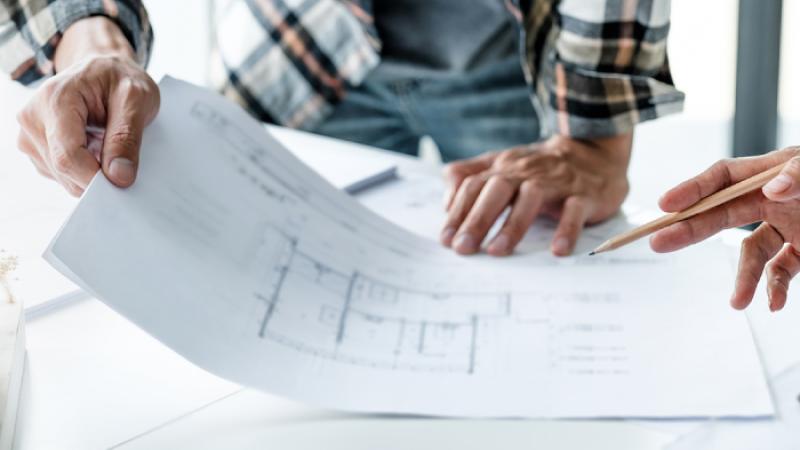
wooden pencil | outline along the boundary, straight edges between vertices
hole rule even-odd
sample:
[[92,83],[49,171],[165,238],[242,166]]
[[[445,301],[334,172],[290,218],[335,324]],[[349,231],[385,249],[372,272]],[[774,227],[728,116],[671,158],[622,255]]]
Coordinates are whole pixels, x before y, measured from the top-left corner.
[[668,214],[636,228],[618,235],[606,241],[589,254],[592,255],[613,250],[621,247],[673,224],[692,217],[735,199],[762,187],[779,173],[786,163],[782,163],[772,168],[732,185],[701,200],[685,210]]

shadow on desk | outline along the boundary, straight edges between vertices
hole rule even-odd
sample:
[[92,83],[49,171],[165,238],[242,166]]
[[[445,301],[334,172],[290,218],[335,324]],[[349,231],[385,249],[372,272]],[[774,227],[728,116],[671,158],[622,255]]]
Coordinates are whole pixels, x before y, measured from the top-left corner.
[[458,448],[463,450],[497,448],[507,449],[528,448],[535,442],[537,448],[550,449],[588,448],[613,450],[662,448],[675,438],[671,435],[621,421],[598,421],[458,420],[412,417],[346,414],[312,410],[289,402],[276,408],[274,398],[254,391],[241,390],[176,420],[121,443],[113,448],[126,450],[171,448],[222,449],[275,448],[285,450],[340,450],[380,450],[438,448]]

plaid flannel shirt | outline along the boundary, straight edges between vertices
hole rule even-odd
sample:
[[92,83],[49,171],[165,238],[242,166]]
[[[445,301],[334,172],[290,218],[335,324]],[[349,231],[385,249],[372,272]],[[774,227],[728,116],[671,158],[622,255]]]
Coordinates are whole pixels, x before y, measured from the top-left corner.
[[150,53],[153,37],[145,8],[139,0],[0,0],[0,70],[11,75],[12,79],[27,84],[54,73],[53,59],[56,47],[64,31],[75,21],[91,16],[105,16],[114,20],[131,43],[141,64],[146,64]]
[[[631,131],[635,124],[681,110],[684,95],[674,88],[667,59],[666,40],[669,29],[670,0],[505,0],[509,10],[518,19],[522,35],[521,60],[544,131],[580,138],[608,136]],[[219,7],[214,77],[218,88],[263,121],[301,128],[311,128],[325,119],[350,87],[359,85],[380,60],[381,43],[373,21],[371,0],[229,0]],[[144,63],[153,40],[145,10],[138,0],[0,0],[0,68],[25,84],[53,72],[52,57],[60,35],[74,20],[91,15],[104,15],[115,19]]]

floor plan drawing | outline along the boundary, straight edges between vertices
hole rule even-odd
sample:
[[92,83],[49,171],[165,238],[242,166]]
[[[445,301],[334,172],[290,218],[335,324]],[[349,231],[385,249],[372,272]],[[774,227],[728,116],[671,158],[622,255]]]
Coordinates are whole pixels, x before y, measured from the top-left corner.
[[[345,272],[316,259],[298,247],[298,239],[286,235],[276,228],[266,227],[261,257],[269,269],[265,275],[264,289],[254,295],[264,310],[258,328],[258,336],[312,355],[351,364],[394,370],[455,372],[473,374],[480,369],[482,353],[492,351],[498,331],[512,323],[547,345],[549,370],[560,370],[572,374],[604,372],[619,375],[628,375],[622,325],[604,322],[560,323],[555,317],[559,303],[615,303],[621,300],[612,293],[558,296],[541,293],[510,292],[492,293],[425,291],[406,286],[393,285],[355,271]],[[616,338],[598,344],[598,333]],[[558,346],[566,338],[569,345]]]

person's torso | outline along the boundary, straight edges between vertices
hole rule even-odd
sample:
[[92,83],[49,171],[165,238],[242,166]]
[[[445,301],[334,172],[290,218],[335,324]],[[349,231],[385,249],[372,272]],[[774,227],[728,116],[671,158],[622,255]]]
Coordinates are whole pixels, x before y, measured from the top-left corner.
[[371,76],[381,79],[423,78],[464,73],[517,54],[518,48],[519,30],[502,0],[471,0],[466,2],[459,0],[374,0],[373,7],[376,28],[383,44],[380,64]]

